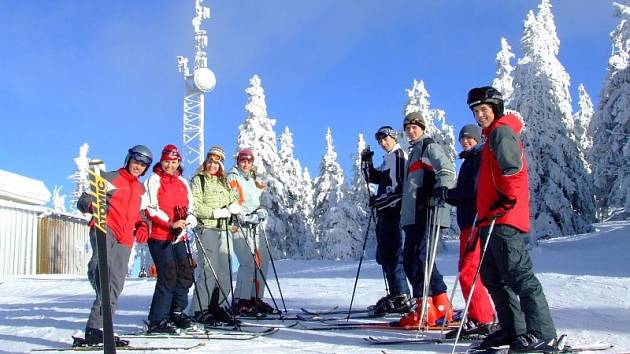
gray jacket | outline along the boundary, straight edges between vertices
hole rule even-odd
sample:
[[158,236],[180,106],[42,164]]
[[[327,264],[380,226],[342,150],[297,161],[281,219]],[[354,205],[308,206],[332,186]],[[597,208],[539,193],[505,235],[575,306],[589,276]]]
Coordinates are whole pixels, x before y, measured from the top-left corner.
[[[450,188],[454,185],[455,177],[455,170],[454,163],[447,156],[441,146],[425,135],[416,141],[411,142],[409,156],[405,170],[405,176],[403,186],[401,217],[401,226],[416,224],[417,218],[424,218],[426,209],[429,205],[433,189],[440,186],[445,186]],[[439,225],[443,227],[450,227],[450,206],[446,205],[439,209]]]

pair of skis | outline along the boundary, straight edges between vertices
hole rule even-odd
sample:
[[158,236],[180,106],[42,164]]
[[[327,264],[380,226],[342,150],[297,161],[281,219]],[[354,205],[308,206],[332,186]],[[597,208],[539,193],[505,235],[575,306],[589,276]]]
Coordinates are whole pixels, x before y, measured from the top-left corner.
[[[363,339],[370,344],[379,345],[413,344],[450,344],[454,343],[454,339],[434,338],[429,338],[423,337],[417,338],[413,337],[405,338],[375,337],[368,337]],[[614,347],[614,345],[608,343],[600,342],[588,344],[572,345],[566,344],[567,340],[567,335],[561,335],[558,340],[558,343],[555,350],[551,351],[551,353],[565,354],[589,351],[602,351],[610,349]],[[477,350],[473,348],[465,352],[468,354],[507,354],[512,353],[507,345],[506,347],[483,349]]]
[[[119,351],[134,351],[151,352],[167,350],[179,350],[183,351],[186,350],[190,350],[202,347],[206,344],[201,342],[191,345],[162,346],[135,346],[131,345],[122,347],[117,347],[116,350]],[[103,345],[87,346],[74,347],[64,348],[43,348],[30,350],[33,352],[41,352],[45,351],[50,352],[52,351],[57,352],[71,351],[75,352],[90,351],[104,351],[105,349]]]

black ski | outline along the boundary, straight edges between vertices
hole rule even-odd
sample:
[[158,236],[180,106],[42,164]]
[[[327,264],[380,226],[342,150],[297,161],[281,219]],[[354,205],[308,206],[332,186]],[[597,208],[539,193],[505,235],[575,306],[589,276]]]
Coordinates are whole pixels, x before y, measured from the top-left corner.
[[[131,345],[122,347],[117,347],[116,350],[127,351],[136,351],[151,352],[167,350],[190,350],[201,347],[206,344],[202,342],[194,345],[190,345],[166,346],[135,346]],[[104,346],[100,345],[96,345],[94,346],[64,347],[54,348],[44,348],[32,349],[31,352],[50,351],[56,351],[60,352],[67,351],[75,352],[86,351],[104,351]]]
[[[614,347],[614,345],[608,343],[600,342],[588,344],[582,344],[570,345],[566,344],[568,335],[564,334],[558,338],[556,347],[545,352],[547,353],[556,354],[566,354],[590,351],[601,351],[610,349]],[[472,348],[465,352],[468,354],[520,354],[517,352],[513,351],[507,346],[496,348],[478,349]]]
[[[363,339],[370,344],[383,345],[410,344],[413,343],[437,344],[448,343],[454,343],[454,339],[438,338],[417,337],[402,338],[380,337],[375,337],[371,336]],[[479,336],[477,337],[472,337],[460,338],[459,342],[476,341],[483,339]]]
[[[418,326],[401,326],[395,321],[393,322],[340,322],[334,323],[322,322],[315,325],[310,325],[303,322],[299,322],[299,326],[307,330],[344,330],[367,329],[393,330],[408,331],[418,331]],[[427,330],[431,331],[448,330],[453,329],[450,327],[445,328],[441,327],[431,327]]]
[[[317,310],[304,308],[303,306],[300,310],[306,314],[315,316],[330,315],[335,315],[348,314],[348,309],[340,309],[338,305],[328,309]],[[371,311],[368,309],[357,309],[349,311],[351,314],[356,313],[367,313]]]

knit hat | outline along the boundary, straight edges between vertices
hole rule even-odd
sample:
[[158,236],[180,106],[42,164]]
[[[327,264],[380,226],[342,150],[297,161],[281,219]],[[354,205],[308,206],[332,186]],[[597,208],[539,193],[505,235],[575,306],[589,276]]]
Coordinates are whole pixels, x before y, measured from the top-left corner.
[[405,116],[403,123],[403,127],[405,127],[410,124],[414,124],[420,127],[424,130],[426,129],[426,124],[424,119],[420,113],[418,112],[411,112]]
[[181,156],[176,146],[171,144],[170,144],[168,145],[167,145],[163,148],[160,161],[177,160],[181,161]]
[[212,155],[217,156],[220,160],[220,162],[224,162],[225,158],[225,154],[223,148],[222,148],[218,146],[214,146],[210,148],[207,154],[208,157],[211,158],[210,155]]
[[477,143],[481,143],[481,129],[479,126],[472,124],[468,124],[464,126],[460,129],[458,141],[459,140],[460,140],[464,137],[469,137],[475,139]]
[[236,159],[238,163],[239,162],[242,160],[247,160],[252,162],[253,164],[254,160],[254,154],[252,150],[248,148],[247,148],[240,150],[238,154]]

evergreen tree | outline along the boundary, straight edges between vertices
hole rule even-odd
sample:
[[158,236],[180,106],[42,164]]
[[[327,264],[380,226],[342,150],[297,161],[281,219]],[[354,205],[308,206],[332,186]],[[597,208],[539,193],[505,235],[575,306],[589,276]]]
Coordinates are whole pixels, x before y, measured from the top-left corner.
[[337,155],[334,149],[333,138],[329,127],[326,136],[327,148],[320,165],[320,173],[315,182],[315,202],[313,214],[319,243],[320,256],[324,259],[333,259],[340,260],[355,259],[359,257],[362,239],[356,232],[360,227],[357,221],[356,214],[352,204],[345,199],[347,190],[344,180],[344,174],[337,160]]
[[314,196],[315,190],[314,183],[306,166],[303,171],[303,208],[306,214],[306,220],[305,225],[307,229],[308,237],[304,237],[304,248],[303,255],[305,259],[320,259],[321,257],[319,253],[318,244],[319,240],[316,231],[314,219]]
[[245,120],[239,127],[239,134],[237,140],[237,151],[246,148],[251,148],[255,153],[254,168],[259,180],[263,181],[268,185],[261,198],[261,205],[267,209],[269,216],[264,226],[266,234],[276,256],[284,256],[285,239],[288,227],[285,206],[281,200],[287,200],[285,187],[277,177],[280,163],[278,156],[275,131],[273,130],[276,120],[268,117],[264,91],[259,77],[255,74],[250,80],[250,85],[245,91],[247,95],[247,102],[245,108],[247,114]]
[[66,195],[61,195],[61,191],[63,187],[55,185],[54,189],[53,190],[53,195],[52,200],[53,210],[61,212],[66,212],[65,205],[65,201]]
[[89,145],[85,143],[81,145],[79,154],[80,155],[73,159],[77,168],[75,172],[67,178],[76,183],[75,189],[71,196],[70,203],[71,201],[71,210],[76,213],[79,213],[76,207],[77,202],[82,194],[90,190],[89,177],[88,171],[89,167],[89,159],[87,156],[89,149]]
[[[588,128],[594,112],[592,102],[590,97],[581,83],[578,88],[579,98],[578,105],[579,109],[574,115],[576,140],[579,148],[586,157],[592,145],[592,139],[589,135]],[[588,172],[590,173],[590,167]]]
[[496,76],[491,85],[503,94],[504,100],[506,105],[509,105],[510,100],[513,93],[513,80],[512,73],[514,69],[510,62],[515,56],[511,51],[511,47],[506,39],[502,36],[501,41],[501,48],[496,57]]
[[536,16],[531,10],[525,19],[523,36],[521,42],[523,57],[519,60],[514,72],[514,91],[511,101],[511,107],[520,113],[525,119],[525,127],[522,136],[527,156],[531,200],[532,232],[537,238],[579,233],[590,231],[594,215],[594,204],[591,184],[587,171],[586,162],[576,142],[569,89],[570,79],[557,57],[559,46],[549,0],[542,0]]
[[616,216],[627,218],[630,210],[630,81],[630,69],[628,65],[628,61],[630,54],[630,1],[625,4],[614,3],[615,9],[615,15],[620,21],[616,28],[610,34],[613,52],[608,64],[608,71],[600,97],[600,102],[589,128],[593,141],[593,146],[590,153],[599,217],[605,219]]
[[299,161],[294,158],[294,150],[293,137],[288,127],[286,127],[280,138],[280,148],[279,152],[280,166],[277,177],[286,189],[285,193],[279,195],[281,205],[285,208],[288,228],[284,241],[284,256],[291,258],[307,258],[313,253],[313,249],[315,242],[313,233],[312,224],[309,220],[313,205],[306,190],[308,188],[312,188],[311,182],[309,177],[309,183],[305,183],[303,171]]
[[371,212],[368,205],[369,201],[369,195],[368,188],[362,168],[361,152],[367,147],[363,134],[359,134],[357,141],[357,148],[355,153],[350,156],[353,162],[353,177],[350,186],[349,194],[347,198],[351,203],[356,212],[357,221],[361,228],[356,232],[360,235],[361,239],[365,238],[365,233],[369,223],[370,228],[367,241],[366,250],[367,255],[373,255],[376,249],[375,220],[369,221]]

